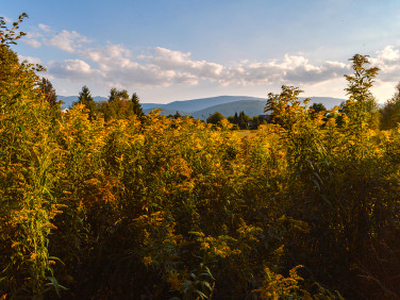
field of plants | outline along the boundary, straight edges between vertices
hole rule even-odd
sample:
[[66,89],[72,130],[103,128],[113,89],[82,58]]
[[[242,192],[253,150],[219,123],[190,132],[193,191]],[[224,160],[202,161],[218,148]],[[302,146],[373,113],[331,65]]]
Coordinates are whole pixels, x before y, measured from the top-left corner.
[[62,113],[59,105],[48,101],[48,96],[40,87],[39,67],[20,62],[10,46],[21,36],[7,27],[2,18],[0,54],[0,299],[339,299],[395,299],[400,297],[400,127],[380,132],[369,89],[377,70],[367,67],[367,56],[356,55],[352,58],[354,74],[347,76],[349,101],[340,109],[316,113],[297,100],[301,90],[283,85],[281,94],[270,94],[266,107],[275,121],[249,134],[237,134],[226,119],[217,126],[188,118],[171,119],[154,113],[141,117],[111,118],[91,117],[86,105],[78,104],[66,113]]

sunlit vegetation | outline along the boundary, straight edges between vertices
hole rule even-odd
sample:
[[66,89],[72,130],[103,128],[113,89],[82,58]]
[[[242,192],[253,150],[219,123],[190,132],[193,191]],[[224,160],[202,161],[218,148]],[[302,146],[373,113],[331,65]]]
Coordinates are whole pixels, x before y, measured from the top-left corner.
[[[0,77],[0,298],[5,299],[53,298],[78,299],[256,299],[395,299],[400,297],[400,202],[400,129],[397,124],[384,125],[391,130],[378,131],[377,110],[368,85],[377,74],[377,69],[368,69],[368,56],[355,56],[351,59],[355,74],[347,77],[349,99],[343,107],[328,111],[316,106],[308,110],[306,101],[298,101],[299,88],[284,85],[280,94],[270,94],[266,107],[273,123],[260,126],[249,134],[238,134],[227,119],[221,119],[216,125],[189,118],[160,116],[155,112],[143,117],[136,93],[130,98],[126,91],[111,90],[109,101],[99,108],[92,101],[88,88],[83,88],[78,102],[67,112],[61,113],[59,104],[55,102],[49,83],[38,76],[41,67],[20,62],[10,47],[20,36],[17,32],[19,21],[10,30],[1,18]],[[386,112],[398,103],[393,100]]]

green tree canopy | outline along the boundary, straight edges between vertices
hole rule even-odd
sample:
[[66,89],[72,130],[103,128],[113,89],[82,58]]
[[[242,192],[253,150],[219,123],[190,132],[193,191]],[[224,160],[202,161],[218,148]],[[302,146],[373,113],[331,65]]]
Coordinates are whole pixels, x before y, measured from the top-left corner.
[[116,88],[112,88],[110,91],[109,100],[100,104],[99,109],[103,115],[106,121],[113,119],[125,119],[129,120],[136,116],[141,120],[143,119],[144,113],[141,106],[139,102],[140,99],[136,93],[133,93],[131,99],[126,90],[119,90]]
[[129,99],[129,95],[127,91],[125,90],[119,90],[116,88],[111,88],[109,98],[109,100],[107,101],[111,102],[122,101],[120,100],[128,101]]
[[207,121],[207,123],[213,124],[217,124],[221,121],[225,119],[226,119],[221,113],[217,111],[218,112],[216,112],[208,117],[206,121]]
[[236,111],[234,116],[229,116],[228,119],[231,123],[236,125],[241,129],[248,129],[248,125],[251,119],[250,117],[246,115],[244,111],[241,111],[238,116],[237,112]]
[[326,111],[326,107],[321,103],[313,103],[312,107],[311,105],[310,108],[311,109],[316,113],[323,111]]

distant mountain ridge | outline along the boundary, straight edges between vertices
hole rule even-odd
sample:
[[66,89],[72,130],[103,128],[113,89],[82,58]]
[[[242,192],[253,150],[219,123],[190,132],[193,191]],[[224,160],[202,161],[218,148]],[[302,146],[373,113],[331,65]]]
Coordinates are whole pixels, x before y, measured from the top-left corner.
[[[251,117],[263,114],[267,99],[247,96],[219,96],[213,97],[178,101],[174,101],[166,104],[152,103],[141,103],[144,112],[147,114],[151,111],[157,108],[162,110],[160,114],[165,115],[174,115],[177,111],[181,115],[189,115],[195,118],[204,120],[217,111],[226,117],[233,115],[242,111],[247,115]],[[342,99],[329,97],[301,97],[300,100],[311,98],[310,106],[314,103],[322,103],[327,109],[331,109],[335,106],[339,105],[346,100]],[[72,106],[73,102],[78,101],[78,96],[58,96],[58,99],[63,101],[64,103],[62,107],[65,108]],[[105,97],[97,96],[93,99],[98,102],[109,100]]]
[[[161,114],[164,115],[173,115],[177,112],[182,115],[189,115],[197,119],[206,120],[211,115],[217,111],[226,117],[231,116],[242,111],[247,115],[251,117],[264,114],[264,109],[266,105],[267,99],[261,98],[242,96],[222,96],[218,97],[172,102],[168,104],[152,104],[147,107],[142,104],[145,114],[149,113],[153,109],[158,108],[162,109]],[[300,97],[299,99],[302,100],[308,98],[312,99],[308,105],[309,107],[314,103],[322,103],[327,109],[331,109],[336,106],[339,106],[344,99],[329,97]],[[205,107],[199,110],[191,110],[194,108],[198,108],[200,107]],[[191,106],[189,105],[193,103],[196,105]],[[205,101],[202,104],[201,101]]]
[[166,104],[165,107],[166,109],[177,110],[181,110],[191,112],[193,112],[205,109],[209,107],[224,104],[230,103],[238,101],[249,100],[265,100],[262,98],[253,97],[245,96],[219,96],[215,97],[203,98],[198,99],[188,100],[176,101]]

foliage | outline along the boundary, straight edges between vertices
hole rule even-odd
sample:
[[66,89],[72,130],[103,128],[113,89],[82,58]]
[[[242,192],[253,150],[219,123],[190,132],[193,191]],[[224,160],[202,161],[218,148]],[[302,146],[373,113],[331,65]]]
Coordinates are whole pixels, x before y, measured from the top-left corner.
[[221,121],[226,119],[221,113],[217,112],[214,113],[207,118],[206,122],[212,124],[216,125],[221,122]]
[[57,101],[57,97],[56,92],[51,83],[48,79],[44,78],[42,78],[42,80],[40,84],[39,85],[40,90],[43,94],[47,102],[49,102],[50,106],[54,107],[55,106],[58,104]]
[[85,106],[88,110],[89,114],[89,118],[92,120],[96,118],[98,112],[97,111],[97,107],[96,103],[93,98],[89,89],[87,86],[83,86],[81,91],[79,92],[78,101],[73,103],[73,107],[79,103],[80,104],[86,105]]
[[[61,206],[57,203],[54,191],[57,181],[60,158],[56,141],[52,137],[55,129],[53,110],[40,88],[41,80],[35,73],[41,67],[35,67],[24,62],[20,64],[16,55],[8,46],[21,36],[5,29],[1,31],[0,60],[2,62],[0,92],[0,165],[0,220],[0,264],[1,268],[0,291],[5,294],[9,294],[12,298],[19,297],[24,298],[34,295],[40,299],[51,285],[58,291],[60,286],[53,275],[53,265],[55,261],[48,252],[49,236],[54,226],[52,222],[55,216],[59,214]],[[19,22],[13,24],[13,30],[17,29],[19,23],[25,15],[19,17]],[[6,28],[3,22],[1,28]]]
[[17,22],[15,22],[11,25],[14,26],[10,29],[9,30],[4,19],[4,17],[0,17],[0,44],[1,44],[3,48],[4,46],[9,47],[9,45],[15,45],[17,40],[26,35],[26,33],[19,31],[21,32],[15,32],[19,29],[19,25],[23,20],[23,19],[28,17],[26,13],[22,13],[19,17]]
[[[298,120],[298,119],[303,117],[305,113],[305,107],[300,104],[302,104],[298,97],[303,91],[296,87],[283,85],[281,94],[269,93],[266,106],[264,110],[266,112],[270,112],[270,116],[273,122],[280,125],[286,129],[291,130],[293,126]],[[302,103],[306,105],[311,99],[305,99]]]
[[355,54],[350,60],[352,62],[352,66],[354,73],[351,75],[345,75],[345,77],[348,82],[348,86],[345,90],[350,99],[346,105],[349,107],[348,113],[350,119],[357,123],[359,123],[362,128],[367,125],[371,128],[375,129],[379,127],[379,123],[378,106],[376,100],[372,94],[370,89],[379,70],[377,67],[366,68],[365,64],[369,64],[368,55]]
[[312,108],[314,112],[317,113],[322,111],[326,111],[327,110],[325,106],[321,103],[313,103],[313,104],[310,108],[311,110]]
[[234,116],[232,116],[228,117],[228,120],[233,124],[237,125],[239,129],[248,129],[248,126],[250,121],[250,117],[245,114],[243,110],[242,112],[239,113],[239,116],[236,112]]
[[306,291],[301,289],[298,283],[304,279],[298,275],[296,270],[303,266],[298,266],[290,270],[289,278],[284,278],[282,275],[273,273],[269,268],[265,268],[265,273],[266,279],[263,284],[263,288],[253,291],[260,293],[260,299],[286,299],[290,297],[299,298],[311,299],[310,294]]
[[106,121],[109,121],[113,119],[131,119],[135,116],[139,119],[143,120],[144,114],[140,104],[138,95],[134,92],[130,100],[127,90],[119,90],[115,88],[111,88],[110,93],[109,100],[100,104],[98,110],[99,114],[103,116]]
[[123,100],[127,101],[129,98],[128,92],[125,90],[119,90],[115,88],[111,88],[108,102],[114,102]]
[[143,118],[144,114],[143,110],[139,102],[139,98],[137,94],[135,93],[133,93],[131,99],[131,104],[130,102],[131,109],[134,115],[135,115],[139,118]]

